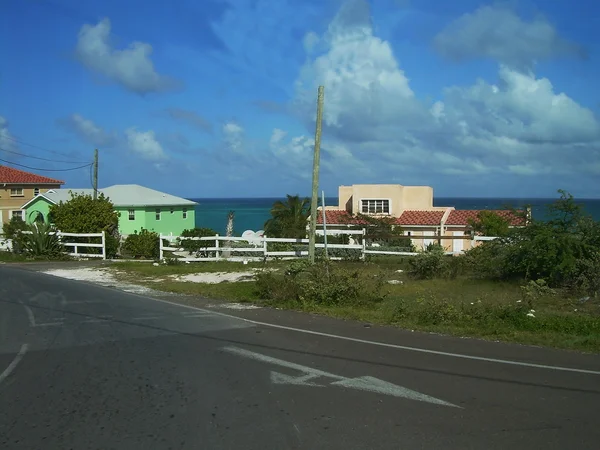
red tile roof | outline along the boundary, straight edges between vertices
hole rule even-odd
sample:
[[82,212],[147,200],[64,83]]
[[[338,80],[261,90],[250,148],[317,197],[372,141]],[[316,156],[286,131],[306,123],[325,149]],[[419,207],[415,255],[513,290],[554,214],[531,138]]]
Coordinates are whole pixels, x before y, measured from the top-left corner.
[[[344,224],[360,224],[361,221],[351,216],[351,214],[344,210],[325,210],[327,224],[333,224],[337,225]],[[322,211],[319,211],[317,217],[317,223],[322,225],[323,221]]]
[[400,225],[408,226],[409,225],[431,225],[433,226],[440,225],[443,216],[445,212],[445,210],[431,211],[407,210],[402,213],[402,215],[398,218],[397,223]]
[[46,184],[63,185],[64,181],[54,179],[43,176],[0,165],[0,183],[13,184],[39,184],[41,185]]
[[515,215],[511,210],[452,210],[446,222],[446,225],[468,225],[470,220],[477,220],[478,214],[482,211],[488,211],[493,212],[506,219],[509,220],[510,225],[515,226],[520,226],[524,225],[524,219]]

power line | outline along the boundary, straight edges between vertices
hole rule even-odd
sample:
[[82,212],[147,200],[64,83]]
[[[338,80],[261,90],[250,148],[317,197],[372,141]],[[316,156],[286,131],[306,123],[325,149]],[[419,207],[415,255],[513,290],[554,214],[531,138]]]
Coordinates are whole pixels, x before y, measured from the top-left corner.
[[70,164],[79,163],[83,163],[83,161],[63,161],[51,159],[43,158],[35,156],[29,155],[14,151],[1,148],[0,147],[0,151],[17,155],[33,159],[50,162],[61,163],[72,163]]
[[[62,156],[68,158],[73,159],[71,156],[63,153],[57,152],[57,151],[38,146],[31,144],[30,144],[19,139],[17,139],[11,136],[3,136],[2,135],[3,139],[8,139],[23,145],[38,149],[44,151]],[[72,161],[75,162],[80,162],[78,161]]]
[[76,170],[88,167],[92,165],[93,165],[93,163],[89,163],[84,165],[72,168],[64,169],[54,169],[36,168],[28,166],[1,159],[0,160],[2,162],[4,162],[13,165],[25,168],[32,170],[40,171],[59,172],[69,171]]

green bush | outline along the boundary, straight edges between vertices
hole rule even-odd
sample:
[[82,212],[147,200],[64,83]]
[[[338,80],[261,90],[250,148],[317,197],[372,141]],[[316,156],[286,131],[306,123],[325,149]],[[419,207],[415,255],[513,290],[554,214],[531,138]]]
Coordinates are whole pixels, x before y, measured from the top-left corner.
[[123,251],[129,256],[136,258],[158,259],[159,255],[159,235],[156,233],[142,228],[138,234],[137,230],[135,233],[128,236],[123,244]]
[[3,224],[3,230],[4,238],[12,240],[12,249],[13,253],[21,253],[23,250],[23,237],[24,235],[19,232],[26,230],[27,226],[25,222],[19,217],[12,217],[10,221]]
[[325,306],[348,305],[356,305],[381,301],[387,295],[383,291],[385,280],[380,274],[370,275],[359,269],[347,269],[327,261],[320,260],[313,265],[306,260],[298,260],[290,264],[284,274],[265,272],[257,274],[257,292],[261,298],[275,303],[280,302],[295,302],[299,304],[316,304]]
[[[69,233],[99,233],[105,230],[106,236],[106,257],[111,258],[115,257],[118,251],[120,239],[118,228],[119,213],[114,210],[114,206],[109,198],[100,193],[95,201],[91,195],[71,193],[71,199],[65,202],[63,201],[51,206],[49,214],[55,227],[62,232]],[[69,242],[80,243],[98,243],[98,238],[76,237],[69,237]],[[86,252],[98,254],[101,250],[97,248],[86,248]]]
[[63,256],[64,249],[59,238],[56,234],[56,230],[50,225],[46,223],[35,223],[26,226],[24,232],[19,232],[21,235],[22,250],[28,255],[36,257],[58,258]]
[[426,251],[420,253],[409,260],[409,269],[408,274],[415,279],[431,279],[447,276],[450,263],[449,260],[451,257],[444,255],[443,247],[439,246],[429,246]]
[[484,243],[477,247],[466,252],[466,257],[475,274],[488,278],[507,279],[544,280],[552,287],[571,287],[578,290],[583,290],[594,294],[598,292],[597,269],[600,265],[598,254],[600,250],[600,224],[585,215],[581,207],[574,202],[573,197],[560,190],[561,198],[549,206],[550,220],[545,222],[532,220],[527,226],[511,230],[508,236]]
[[184,239],[187,238],[195,238],[216,236],[217,232],[213,229],[200,227],[200,228],[189,229],[183,230],[179,239],[177,245],[187,251],[190,255],[194,254],[198,257],[214,257],[216,252],[208,252],[205,248],[216,247],[216,241],[210,240],[202,240]]

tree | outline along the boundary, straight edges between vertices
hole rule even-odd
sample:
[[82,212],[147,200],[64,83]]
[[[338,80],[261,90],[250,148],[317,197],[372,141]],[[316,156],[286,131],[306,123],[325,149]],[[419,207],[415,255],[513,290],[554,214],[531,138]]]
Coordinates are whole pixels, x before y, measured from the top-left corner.
[[510,232],[510,221],[507,219],[492,211],[480,211],[477,216],[477,220],[470,219],[469,224],[474,232],[484,236],[497,237],[506,237]]
[[285,201],[275,201],[270,211],[271,217],[264,226],[266,236],[275,237],[306,238],[306,233],[307,221],[310,214],[310,201],[308,197],[302,198],[298,195],[293,196],[288,194]]
[[106,248],[107,256],[111,257],[117,254],[119,244],[118,223],[119,217],[119,213],[115,211],[113,203],[101,192],[95,201],[91,195],[79,194],[72,194],[72,198],[65,202],[61,202],[50,207],[49,215],[57,229],[63,232],[76,233],[97,233],[105,231],[107,235]]

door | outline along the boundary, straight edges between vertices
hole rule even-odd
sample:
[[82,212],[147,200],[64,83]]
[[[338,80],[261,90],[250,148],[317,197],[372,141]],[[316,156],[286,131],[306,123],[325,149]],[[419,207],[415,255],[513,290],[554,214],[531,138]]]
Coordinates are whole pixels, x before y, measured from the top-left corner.
[[[453,253],[460,253],[463,251],[464,239],[453,239]],[[460,231],[454,231],[452,236],[463,236],[464,238],[464,232]]]

